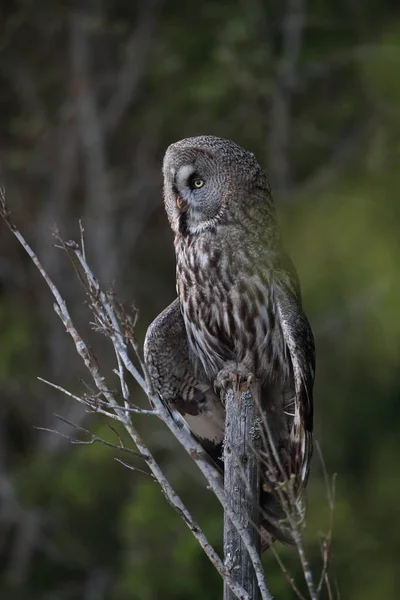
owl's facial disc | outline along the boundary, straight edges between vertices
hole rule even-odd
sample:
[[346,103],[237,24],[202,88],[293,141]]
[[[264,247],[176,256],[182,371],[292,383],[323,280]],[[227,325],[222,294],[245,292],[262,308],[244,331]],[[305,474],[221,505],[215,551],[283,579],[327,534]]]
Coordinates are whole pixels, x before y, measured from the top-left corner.
[[178,152],[178,148],[171,146],[167,152],[164,161],[164,195],[166,208],[173,230],[181,232],[196,233],[215,227],[215,220],[221,209],[222,201],[227,189],[227,181],[223,170],[215,159],[211,152],[205,152],[197,148],[191,148],[184,152]]

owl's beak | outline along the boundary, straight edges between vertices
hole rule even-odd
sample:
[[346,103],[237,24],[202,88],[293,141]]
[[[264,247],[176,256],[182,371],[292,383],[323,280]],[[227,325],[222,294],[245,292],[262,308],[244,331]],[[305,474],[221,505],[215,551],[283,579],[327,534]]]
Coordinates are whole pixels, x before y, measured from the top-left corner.
[[187,210],[188,206],[188,205],[179,194],[176,197],[176,205],[179,211],[183,213],[184,212]]

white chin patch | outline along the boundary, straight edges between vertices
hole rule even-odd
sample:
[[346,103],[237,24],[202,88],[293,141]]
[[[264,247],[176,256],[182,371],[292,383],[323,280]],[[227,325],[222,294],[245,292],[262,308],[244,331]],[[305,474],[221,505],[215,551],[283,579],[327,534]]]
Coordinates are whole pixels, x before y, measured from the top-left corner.
[[187,164],[189,165],[185,165],[181,166],[177,172],[176,177],[176,181],[178,189],[182,189],[187,183],[188,178],[195,172],[194,166],[191,164]]

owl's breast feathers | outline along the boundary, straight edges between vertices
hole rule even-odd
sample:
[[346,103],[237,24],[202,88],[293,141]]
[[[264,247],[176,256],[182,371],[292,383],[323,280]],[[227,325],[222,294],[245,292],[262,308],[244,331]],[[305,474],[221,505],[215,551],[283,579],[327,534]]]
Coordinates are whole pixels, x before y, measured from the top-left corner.
[[176,242],[177,268],[177,290],[192,355],[198,369],[212,382],[225,363],[231,360],[244,364],[254,375],[262,380],[278,378],[288,379],[291,367],[277,311],[276,298],[276,284],[272,256],[264,253],[266,258],[257,260],[244,248],[226,244],[224,251],[211,235],[205,238],[179,238]]
[[288,474],[295,473],[300,490],[307,480],[312,450],[313,404],[312,397],[315,365],[314,342],[309,324],[302,310],[298,277],[291,260],[281,251],[267,251],[255,241],[249,251],[243,244],[234,245],[225,239],[222,248],[220,236],[183,237],[176,239],[177,273],[177,290],[188,342],[190,359],[198,379],[213,384],[219,372],[227,361],[235,361],[259,379],[262,386],[262,405],[273,425],[277,442],[289,448],[285,461]]

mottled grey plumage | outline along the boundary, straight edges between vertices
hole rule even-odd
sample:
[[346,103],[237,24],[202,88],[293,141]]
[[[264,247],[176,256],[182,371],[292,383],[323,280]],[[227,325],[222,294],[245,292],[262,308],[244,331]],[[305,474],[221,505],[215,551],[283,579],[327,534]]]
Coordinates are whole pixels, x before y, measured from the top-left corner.
[[[279,455],[288,475],[294,474],[298,493],[306,483],[312,450],[312,395],[315,365],[313,335],[302,309],[298,278],[292,263],[282,250],[273,202],[266,178],[254,156],[231,141],[209,136],[186,139],[171,145],[166,152],[163,168],[165,208],[174,234],[177,265],[177,299],[150,325],[145,342],[145,358],[156,389],[165,403],[180,413],[215,461],[221,465],[221,445],[224,434],[224,409],[213,385],[223,378],[225,368],[235,363],[239,372],[252,374],[262,382],[262,409],[268,421]],[[266,475],[261,503],[266,520],[263,526],[274,535],[284,540],[287,536],[277,521],[281,515]]]

